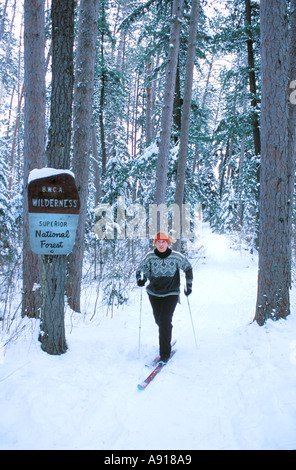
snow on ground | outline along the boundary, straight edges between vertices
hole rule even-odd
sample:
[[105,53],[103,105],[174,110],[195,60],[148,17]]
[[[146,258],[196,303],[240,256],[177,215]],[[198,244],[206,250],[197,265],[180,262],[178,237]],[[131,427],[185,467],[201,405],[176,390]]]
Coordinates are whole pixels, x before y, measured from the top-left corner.
[[95,287],[85,289],[83,302],[84,314],[79,315],[67,312],[67,338],[69,349],[63,356],[52,357],[42,352],[38,340],[38,322],[32,320],[16,342],[10,344],[0,364],[0,449],[52,449],[152,450],[235,449],[296,449],[296,318],[294,312],[288,319],[277,322],[269,321],[261,328],[253,321],[256,297],[257,259],[235,241],[222,235],[212,234],[205,225],[203,232],[203,255],[191,260],[194,266],[194,293],[189,297],[197,339],[196,349],[186,297],[183,296],[174,316],[174,336],[177,340],[177,354],[145,391],[139,391],[136,386],[149,372],[144,364],[157,353],[157,331],[146,294],[143,291],[143,301],[140,356],[138,350],[140,290],[136,289],[129,304],[115,310],[112,319],[101,306],[92,320],[96,296]]

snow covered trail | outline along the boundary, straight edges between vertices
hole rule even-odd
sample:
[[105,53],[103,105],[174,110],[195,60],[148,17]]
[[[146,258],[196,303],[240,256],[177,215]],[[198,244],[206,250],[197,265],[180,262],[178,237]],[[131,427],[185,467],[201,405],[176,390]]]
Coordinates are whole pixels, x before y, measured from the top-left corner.
[[187,302],[184,296],[175,313],[173,335],[177,340],[177,354],[145,391],[138,391],[137,384],[150,372],[143,365],[157,353],[157,331],[147,296],[143,293],[141,352],[138,358],[138,338],[140,289],[136,289],[129,304],[114,311],[114,318],[106,317],[104,309],[100,308],[91,322],[96,297],[95,286],[84,291],[85,315],[67,314],[67,338],[69,349],[65,356],[51,357],[42,352],[37,340],[38,324],[31,321],[17,342],[10,345],[0,365],[0,449],[59,449],[146,450],[241,449],[296,449],[296,317],[294,312],[286,321],[270,322],[260,328],[253,321],[256,297],[257,260],[227,237],[214,234],[205,226],[203,230],[204,257],[192,259],[194,270],[194,288],[190,301],[198,345],[195,346]]

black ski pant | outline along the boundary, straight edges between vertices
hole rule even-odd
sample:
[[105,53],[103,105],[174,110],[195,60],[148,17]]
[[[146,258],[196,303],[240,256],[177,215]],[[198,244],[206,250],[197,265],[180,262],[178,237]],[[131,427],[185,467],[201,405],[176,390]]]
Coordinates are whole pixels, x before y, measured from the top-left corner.
[[172,323],[173,316],[179,297],[178,295],[172,295],[165,297],[159,297],[153,296],[149,294],[149,298],[153,311],[155,321],[159,328],[159,352],[161,358],[168,358],[171,352]]

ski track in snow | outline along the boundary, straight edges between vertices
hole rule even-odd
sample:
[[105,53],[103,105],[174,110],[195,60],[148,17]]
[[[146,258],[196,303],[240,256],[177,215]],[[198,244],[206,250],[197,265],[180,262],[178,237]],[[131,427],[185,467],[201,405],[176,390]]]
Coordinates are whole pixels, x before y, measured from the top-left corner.
[[194,267],[194,285],[190,301],[198,345],[196,349],[186,298],[182,295],[174,316],[173,338],[177,338],[177,353],[145,391],[139,391],[136,385],[150,373],[144,364],[156,355],[158,338],[148,298],[143,290],[143,301],[140,358],[138,351],[140,289],[135,289],[129,304],[114,310],[114,317],[107,316],[101,306],[91,322],[97,293],[95,286],[84,291],[84,316],[67,312],[67,338],[69,349],[63,356],[52,357],[42,352],[38,340],[38,322],[31,321],[15,343],[10,344],[0,365],[0,449],[49,449],[156,450],[231,449],[294,449],[296,445],[296,320],[294,311],[287,320],[276,322],[269,321],[261,328],[252,322],[255,310],[257,279],[257,258],[228,237],[211,233],[205,224],[202,239],[204,255],[191,260]]

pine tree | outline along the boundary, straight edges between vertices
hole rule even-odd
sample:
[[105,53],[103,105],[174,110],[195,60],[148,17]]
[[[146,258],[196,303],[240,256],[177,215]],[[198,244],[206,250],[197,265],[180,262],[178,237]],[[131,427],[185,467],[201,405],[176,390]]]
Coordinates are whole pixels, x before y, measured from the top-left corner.
[[[74,74],[73,69],[74,20],[74,0],[67,0],[62,3],[58,0],[52,0],[52,80],[51,109],[49,137],[46,153],[48,166],[52,168],[63,169],[70,169],[71,129]],[[42,269],[42,308],[40,341],[42,349],[49,354],[56,355],[65,353],[67,349],[64,320],[64,301],[66,266],[66,255],[44,255]]]
[[290,252],[289,233],[290,213],[289,208],[292,198],[286,189],[291,188],[288,181],[289,177],[289,168],[287,151],[288,147],[288,103],[286,94],[288,71],[288,48],[287,39],[288,35],[287,12],[287,5],[285,0],[275,0],[272,4],[267,0],[262,0],[260,5],[261,37],[262,98],[261,125],[261,147],[260,212],[259,251],[259,264],[257,301],[255,318],[259,325],[263,325],[269,317],[275,320],[286,317],[290,312],[290,299],[289,295],[290,283]]
[[76,59],[75,81],[74,94],[74,127],[72,168],[76,177],[76,183],[79,192],[81,207],[74,249],[68,258],[68,272],[67,293],[69,304],[73,310],[80,311],[80,300],[83,260],[84,248],[85,227],[87,214],[88,188],[89,176],[89,162],[91,131],[92,104],[94,81],[94,76],[98,14],[98,8],[99,4],[98,0],[84,1],[82,0],[80,4],[79,26],[78,41]]
[[183,213],[182,209],[184,201],[185,173],[186,169],[189,137],[190,120],[192,96],[193,76],[195,59],[196,41],[198,23],[199,9],[200,4],[199,0],[193,0],[190,21],[189,42],[187,56],[185,82],[182,115],[181,130],[177,172],[175,202],[179,208],[180,214],[180,226],[181,231],[180,238],[176,247],[180,250],[181,246]]
[[166,80],[164,90],[163,104],[161,122],[161,128],[159,149],[156,174],[155,203],[159,205],[166,202],[167,172],[171,138],[172,123],[174,96],[177,68],[178,63],[179,45],[181,25],[181,20],[183,13],[183,0],[173,0],[171,26],[170,33],[168,58],[166,68]]
[[41,168],[45,166],[45,59],[44,55],[45,47],[44,4],[44,0],[25,0],[24,11],[25,28],[24,32],[25,76],[24,82],[25,100],[24,125],[25,129],[24,140],[24,175],[23,186],[24,192],[23,215],[24,224],[23,245],[23,289],[22,314],[31,317],[40,317],[41,301],[41,294],[40,289],[33,289],[34,285],[41,285],[41,262],[40,257],[31,251],[29,239],[28,202],[28,178],[30,171],[36,168]]

